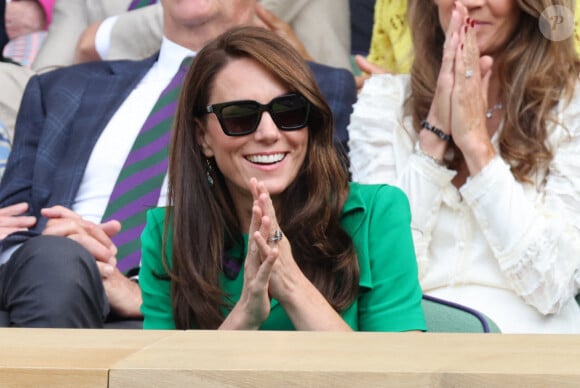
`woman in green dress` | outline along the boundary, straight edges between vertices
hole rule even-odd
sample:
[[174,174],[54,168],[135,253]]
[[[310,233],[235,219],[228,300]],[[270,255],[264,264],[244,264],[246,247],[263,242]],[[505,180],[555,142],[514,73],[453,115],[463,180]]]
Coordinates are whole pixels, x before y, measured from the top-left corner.
[[142,235],[142,266],[139,280],[143,296],[144,329],[216,329],[409,331],[425,329],[410,222],[408,199],[399,189],[386,185],[362,185],[350,183],[343,161],[333,144],[332,112],[320,92],[308,66],[293,49],[273,33],[254,27],[240,27],[223,34],[198,53],[185,80],[176,115],[170,153],[169,182],[170,207],[149,210],[147,226]]

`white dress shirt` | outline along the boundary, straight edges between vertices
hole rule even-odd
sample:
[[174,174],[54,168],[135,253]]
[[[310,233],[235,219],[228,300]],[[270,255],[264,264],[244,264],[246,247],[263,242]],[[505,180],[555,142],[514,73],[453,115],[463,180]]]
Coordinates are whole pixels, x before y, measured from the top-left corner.
[[95,49],[99,55],[101,59],[107,59],[109,51],[112,32],[112,30],[118,18],[118,14],[107,18],[103,20],[99,26],[95,35]]
[[349,128],[351,169],[353,180],[364,183],[387,183],[399,186],[407,193],[411,204],[413,234],[422,287],[425,293],[453,301],[479,310],[494,320],[503,332],[550,333],[580,333],[580,309],[574,298],[580,286],[580,169],[577,161],[580,154],[580,85],[568,106],[562,101],[555,116],[566,126],[548,125],[549,144],[555,156],[550,164],[531,177],[533,183],[525,184],[515,180],[508,165],[499,155],[497,133],[491,140],[498,154],[483,170],[458,189],[452,183],[455,172],[439,165],[427,156],[417,152],[418,141],[411,117],[404,112],[403,105],[410,92],[409,75],[378,75],[367,80],[354,107]]
[[[194,55],[193,52],[164,38],[157,61],[123,103],[112,117],[97,142],[91,154],[80,186],[72,208],[76,213],[87,219],[96,223],[100,223],[118,176],[132,147],[133,143],[146,119],[161,93],[171,80],[185,57]],[[167,178],[166,176],[158,203],[159,206],[165,206],[167,195]]]
[[[195,53],[164,38],[161,47],[158,59],[126,99],[109,121],[94,147],[91,154],[72,208],[75,213],[88,220],[96,223],[100,223],[118,176],[141,128],[161,93],[171,80],[186,56],[194,56]],[[0,253],[0,264],[7,262],[13,253],[22,244],[18,244]],[[167,175],[164,180],[158,203],[159,206],[165,206],[167,201]]]

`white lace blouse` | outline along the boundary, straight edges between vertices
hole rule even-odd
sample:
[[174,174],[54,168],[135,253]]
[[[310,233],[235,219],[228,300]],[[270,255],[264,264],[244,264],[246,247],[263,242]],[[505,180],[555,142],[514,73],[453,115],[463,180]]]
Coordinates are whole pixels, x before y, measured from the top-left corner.
[[[409,92],[409,75],[377,75],[367,80],[354,108],[349,129],[352,180],[364,183],[388,183],[401,187],[408,195],[413,216],[412,225],[421,284],[425,293],[455,301],[479,310],[494,320],[503,332],[552,333],[580,333],[580,309],[574,299],[580,285],[580,85],[569,105],[560,104],[557,117],[566,127],[551,125],[548,140],[555,156],[548,168],[532,178],[535,184],[523,184],[515,180],[506,162],[498,155],[478,174],[470,179],[458,190],[452,183],[455,172],[439,165],[423,154],[417,152],[417,136],[410,116],[405,116],[402,107]],[[497,135],[491,140],[497,151]]]

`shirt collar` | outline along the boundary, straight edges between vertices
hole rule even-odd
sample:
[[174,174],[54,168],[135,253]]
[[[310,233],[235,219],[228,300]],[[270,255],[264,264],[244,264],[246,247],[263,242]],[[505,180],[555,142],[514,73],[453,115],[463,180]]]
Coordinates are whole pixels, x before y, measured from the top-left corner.
[[159,69],[162,73],[171,75],[175,74],[184,58],[188,56],[195,56],[196,52],[190,50],[171,41],[165,37],[163,37],[158,58],[157,65]]
[[356,212],[359,210],[366,211],[366,206],[365,202],[362,197],[360,190],[361,185],[358,183],[350,182],[350,187],[349,194],[343,208],[343,217],[348,214],[352,212]]

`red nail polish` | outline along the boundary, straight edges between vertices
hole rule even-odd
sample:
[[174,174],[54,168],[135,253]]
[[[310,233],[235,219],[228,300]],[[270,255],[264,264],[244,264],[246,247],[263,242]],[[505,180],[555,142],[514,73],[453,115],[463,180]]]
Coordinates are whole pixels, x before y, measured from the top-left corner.
[[460,47],[461,49],[462,51],[464,47],[464,46],[463,42]]
[[470,23],[470,25],[473,29],[475,26],[475,21],[472,20]]
[[469,17],[466,17],[465,22],[466,24],[470,24],[471,20]]
[[467,24],[465,27],[464,25],[464,32],[467,33],[468,29],[468,28]]

